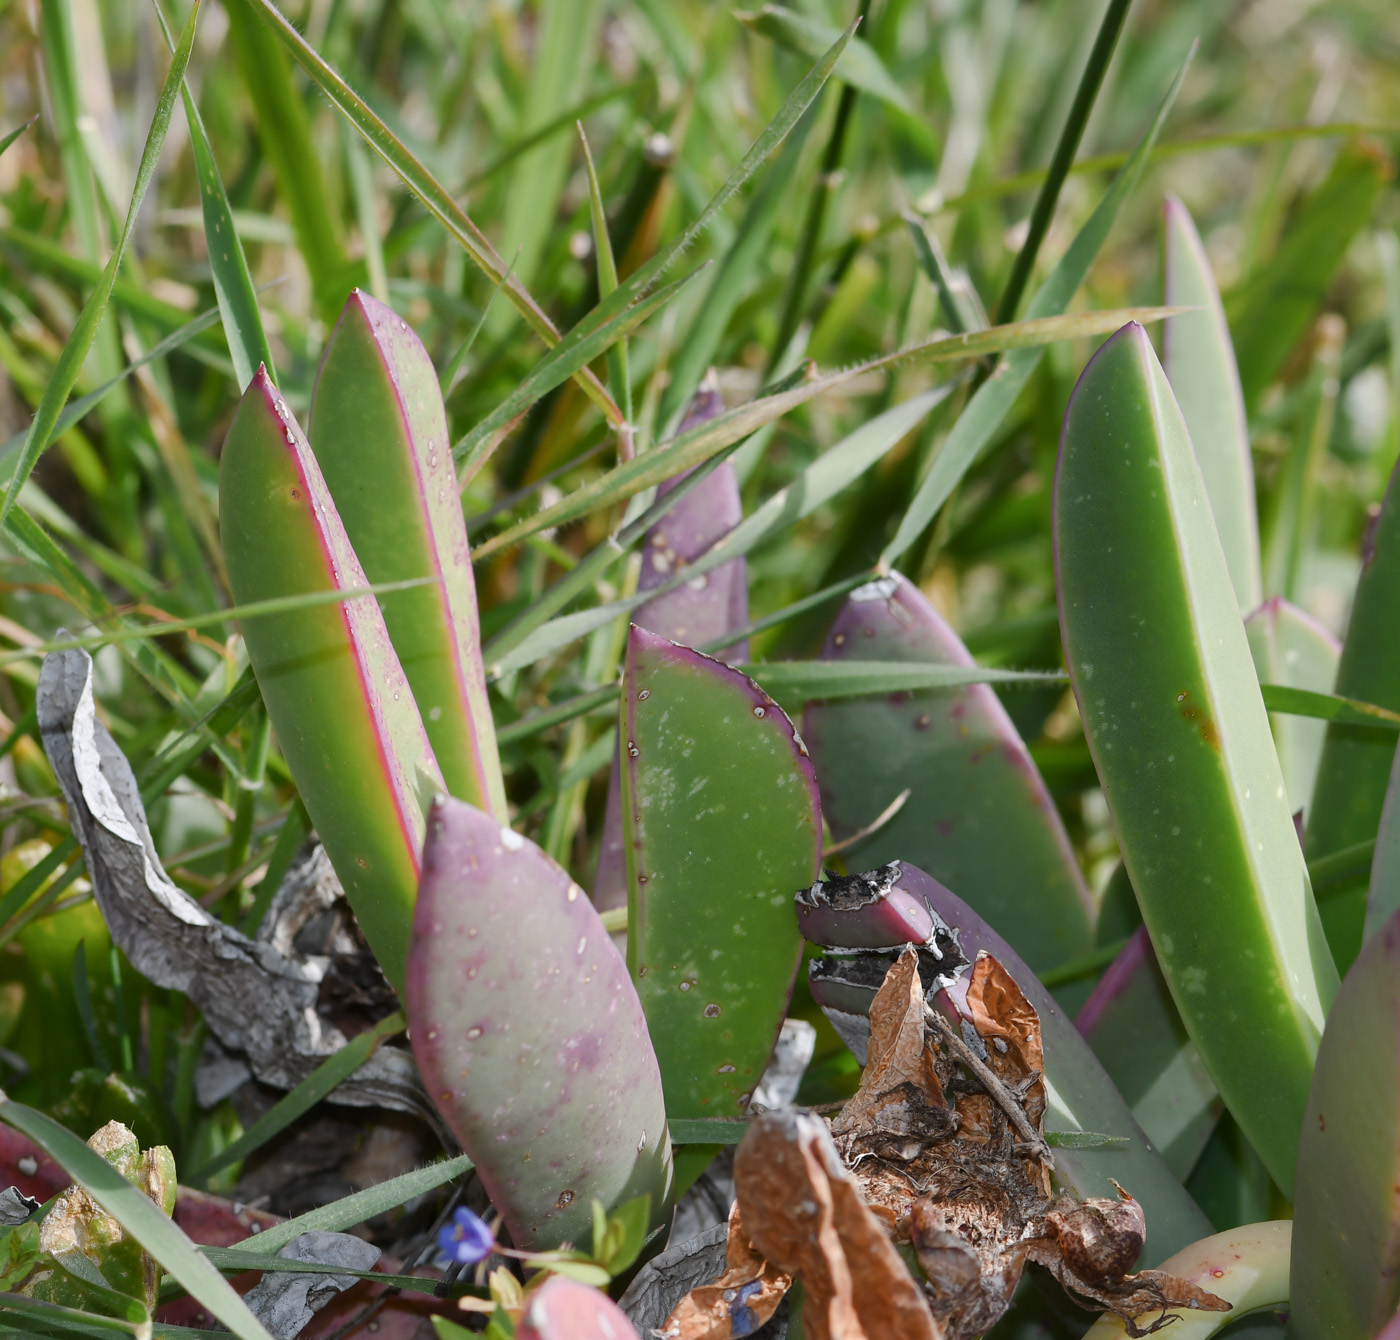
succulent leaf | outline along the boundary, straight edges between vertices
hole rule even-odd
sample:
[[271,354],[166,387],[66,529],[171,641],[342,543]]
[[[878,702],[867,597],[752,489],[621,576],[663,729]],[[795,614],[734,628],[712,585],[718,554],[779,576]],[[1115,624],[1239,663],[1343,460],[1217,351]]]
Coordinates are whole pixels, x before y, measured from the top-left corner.
[[793,889],[810,885],[817,872],[821,847],[820,808],[811,763],[793,725],[773,700],[736,669],[635,626],[630,632],[619,730],[624,748],[622,790],[630,917],[628,961],[660,1062],[669,1115],[690,1118],[742,1114],[772,1050],[786,1010],[802,950],[792,907]]
[[1292,1185],[1298,1133],[1317,1044],[1336,981],[1286,800],[1284,783],[1221,546],[1186,427],[1142,327],[1133,323],[1113,335],[1087,365],[1066,411],[1056,480],[1055,527],[1060,616],[1066,656],[1086,735],[1156,954],[1184,1022],[1223,1097],[1285,1193]]
[[[1054,804],[1024,744],[991,686],[979,684],[954,688],[809,703],[802,729],[816,764],[825,816],[838,840],[870,824],[903,789],[910,788],[909,800],[887,824],[853,846],[847,858],[852,870],[904,858],[965,895],[1038,971],[1088,951],[1092,944],[1092,900]],[[854,590],[833,625],[822,651],[823,660],[885,660],[968,666],[975,662],[955,633],[909,580],[896,572]]]
[[1194,1167],[1221,1113],[1219,1093],[1185,1030],[1156,961],[1146,929],[1139,927],[1102,977],[1074,1021],[1130,1107],[1135,1119],[1178,1177],[1184,1180]]
[[1180,407],[1199,465],[1241,611],[1253,610],[1262,599],[1259,529],[1248,427],[1234,350],[1215,278],[1195,225],[1185,206],[1172,195],[1165,200],[1165,304],[1199,309],[1168,318],[1163,324],[1163,367]]
[[436,371],[417,334],[389,307],[357,288],[350,296],[326,344],[318,373],[309,421],[310,442],[350,540],[369,580],[377,584],[431,576],[435,583],[385,594],[379,602],[394,648],[406,674],[449,793],[506,821],[505,796],[482,663],[476,594],[467,535],[450,448],[449,431]]
[[654,1228],[670,1216],[671,1154],[659,1073],[642,1010],[622,960],[583,890],[535,844],[460,801],[440,796],[430,811],[421,885],[415,913],[405,996],[413,1049],[429,1094],[468,1155],[518,1247],[541,1249],[588,1241],[595,1198],[608,1208],[649,1193]]
[[[1400,589],[1400,473],[1397,467],[1363,552],[1362,565],[1336,675],[1336,694],[1400,711],[1400,627],[1395,618]],[[1314,861],[1376,837],[1396,748],[1394,734],[1360,726],[1328,724],[1306,828],[1306,850]],[[1337,963],[1345,970],[1360,948],[1365,916],[1366,878],[1362,875],[1331,891],[1323,906],[1323,920]]]
[[1320,1047],[1299,1146],[1294,1211],[1290,1332],[1302,1340],[1370,1340],[1400,1308],[1400,913],[1393,914],[1369,940],[1339,989]]
[[[1296,606],[1282,598],[1272,598],[1248,615],[1244,622],[1259,681],[1330,695],[1336,680],[1340,643],[1326,628]],[[1327,728],[1325,721],[1277,712],[1269,718],[1286,785],[1290,812],[1306,811],[1312,795]]]
[[[242,626],[249,656],[280,745],[301,796],[378,961],[394,986],[401,988],[424,833],[421,793],[444,787],[410,689],[375,600],[361,598],[250,618]],[[238,604],[323,590],[353,591],[368,585],[311,449],[285,402],[261,368],[241,399],[223,446],[220,483],[221,529],[231,588]]]

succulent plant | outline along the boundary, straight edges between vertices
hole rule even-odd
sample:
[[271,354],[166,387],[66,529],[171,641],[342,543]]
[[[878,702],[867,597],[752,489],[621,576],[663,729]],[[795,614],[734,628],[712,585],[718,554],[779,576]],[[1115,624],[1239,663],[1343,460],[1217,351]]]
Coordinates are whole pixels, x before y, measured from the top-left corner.
[[[1063,315],[1145,163],[1177,88],[1018,323],[991,326],[923,223],[910,215],[918,258],[957,330],[819,380],[804,361],[858,305],[859,248],[842,254],[815,330],[798,322],[825,210],[813,205],[779,339],[753,402],[726,410],[714,377],[679,411],[720,340],[777,203],[757,195],[668,387],[661,358],[636,416],[624,340],[686,285],[660,277],[785,138],[779,183],[795,170],[818,93],[845,51],[842,128],[858,90],[898,105],[877,46],[768,5],[754,28],[819,59],[709,207],[671,244],[655,245],[667,200],[652,162],[613,220],[586,150],[598,303],[562,334],[452,197],[266,0],[245,0],[232,21],[244,62],[266,60],[284,114],[298,108],[284,46],[550,346],[507,396],[478,413],[423,341],[391,305],[369,199],[360,219],[371,294],[354,287],[314,364],[319,336],[296,348],[278,384],[236,236],[211,258],[242,396],[223,437],[217,521],[168,435],[160,443],[242,629],[200,672],[126,629],[129,661],[182,714],[140,782],[150,806],[209,751],[220,760],[232,831],[205,903],[164,909],[218,952],[270,972],[268,941],[253,938],[309,828],[321,841],[387,985],[365,966],[384,1014],[295,1088],[266,1120],[279,1128],[388,1054],[414,1111],[470,1162],[492,1208],[455,1206],[435,1239],[454,1272],[440,1286],[523,1340],[634,1334],[614,1295],[664,1247],[678,1196],[724,1141],[739,1146],[723,1272],[702,1283],[672,1340],[734,1340],[789,1306],[810,1335],[975,1336],[1009,1309],[1027,1261],[1136,1326],[1156,1301],[1208,1312],[1288,1301],[1298,1337],[1370,1340],[1397,1309],[1400,900],[1399,485],[1374,519],[1343,644],[1301,608],[1297,515],[1277,523],[1263,563],[1248,412],[1311,314],[1285,293],[1236,350],[1205,246],[1183,204],[1167,201],[1162,352],[1128,313]],[[940,612],[939,517],[994,440],[1047,343],[1118,328],[1085,366],[1029,500],[1053,528],[1055,608],[1039,611],[1068,673],[979,664],[965,619]],[[162,1272],[144,1237],[79,1186],[2,1238],[0,1276],[30,1300],[150,1326]],[[0,926],[29,956],[10,1011],[27,1041],[64,971],[91,1050],[133,1043],[118,954],[81,898],[45,917],[73,842],[5,875]],[[780,414],[916,355],[938,362],[996,358],[966,383],[890,380],[887,404],[799,467],[747,518],[741,479]],[[856,485],[909,502],[885,534],[835,534],[818,567],[833,582],[750,624],[747,554]],[[132,1064],[68,1063],[41,1130],[54,1148],[115,1110],[174,1142],[181,1123]],[[64,790],[95,886],[110,878],[97,828],[157,871],[133,771],[95,770]],[[95,627],[123,618],[16,501],[42,444],[33,429],[0,518]],[[89,1143],[168,1218],[176,1192],[173,1156],[112,1121]],[[1246,1182],[1249,1164],[1260,1221],[1292,1197],[1294,1229],[1263,1221],[1219,1238],[1187,1183],[1219,1172],[1226,1200]],[[495,510],[521,510],[471,553],[463,491],[519,426]],[[818,1034],[818,1060],[782,1112],[764,1082],[785,1024]],[[571,445],[596,408],[618,462],[535,512],[533,494],[592,457]],[[1328,423],[1340,326],[1319,338],[1317,412],[1287,468],[1300,478]],[[537,27],[553,69],[601,8],[548,4]],[[186,1109],[201,1036],[192,1025],[173,1050],[143,1015],[140,1044],[177,1076]],[[71,348],[35,423],[47,434],[94,339],[102,299]],[[271,766],[291,807],[275,846],[252,853],[257,804]],[[556,191],[511,199],[531,279]],[[205,211],[234,225],[192,98],[187,100]],[[1015,315],[1059,185],[1045,193],[999,309]],[[300,957],[298,1018],[322,1031],[322,955]],[[563,111],[540,91],[519,154],[545,153]],[[1327,179],[1373,199],[1380,170],[1349,149]],[[258,1147],[263,1121],[217,1142],[206,1171]],[[334,255],[311,278],[321,308],[353,281]],[[569,697],[546,672],[587,636]],[[1113,4],[1094,57],[1101,77],[1127,5]],[[161,100],[167,122],[193,39],[192,19]],[[116,751],[119,732],[69,733],[71,750]],[[187,1281],[242,1264],[193,1254]],[[125,575],[130,559],[101,547],[92,562]],[[814,660],[748,661],[805,643]],[[631,231],[620,281],[609,229]],[[90,724],[99,712],[91,674],[77,696]],[[538,736],[571,722],[559,758]],[[373,1049],[406,1026],[412,1051]],[[484,649],[477,589],[496,630]],[[0,1092],[0,1121],[29,1120]],[[1033,683],[1044,711],[1010,700]],[[1055,159],[1072,163],[1083,121]]]

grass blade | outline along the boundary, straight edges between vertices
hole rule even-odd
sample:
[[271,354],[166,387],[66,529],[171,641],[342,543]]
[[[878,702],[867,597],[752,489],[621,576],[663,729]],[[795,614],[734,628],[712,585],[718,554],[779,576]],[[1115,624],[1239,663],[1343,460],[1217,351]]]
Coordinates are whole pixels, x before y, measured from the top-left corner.
[[0,1120],[27,1136],[42,1148],[174,1278],[215,1318],[243,1340],[271,1340],[267,1332],[217,1269],[200,1254],[192,1242],[146,1195],[71,1132],[40,1112],[0,1095]]
[[1065,180],[1070,170],[1131,5],[1131,0],[1110,0],[1076,91],[1075,97],[1030,217],[1028,231],[994,311],[994,320],[1005,321],[1013,317],[1031,276],[1038,253],[1053,216]]
[[28,129],[38,121],[40,115],[36,113],[27,120],[0,138],[0,154],[4,153]]
[[[881,557],[892,565],[915,543],[988,444],[1038,365],[1042,354],[1031,350],[1006,356],[975,394],[935,456],[895,534]],[[1148,129],[1096,209],[1030,303],[1027,317],[1044,317],[1063,312],[1085,278],[1127,197],[1131,194],[1183,82],[1190,60],[1188,55]]]
[[189,1175],[194,1182],[205,1183],[216,1172],[234,1162],[242,1160],[260,1148],[328,1095],[364,1063],[384,1040],[404,1030],[407,1025],[402,1012],[395,1012],[364,1032],[359,1034],[327,1059],[259,1118],[237,1139]]
[[232,1246],[229,1250],[258,1255],[271,1255],[303,1233],[316,1230],[341,1231],[353,1227],[468,1173],[473,1167],[471,1160],[462,1155],[388,1180],[279,1224]]
[[[593,158],[583,126],[579,121],[577,128],[583,152],[589,190],[590,216],[596,259],[599,298],[607,298],[618,286],[618,274],[608,229],[608,222]],[[632,420],[632,406],[625,336],[608,349],[610,387],[619,401],[628,422]]]
[[176,97],[188,65],[200,10],[200,0],[195,0],[166,76],[139,165],[134,190],[122,232],[96,288],[89,297],[55,367],[28,432],[25,443],[0,510],[0,530],[9,522],[20,488],[31,473],[44,445],[51,440],[60,413],[78,377],[106,310],[114,282],[147,189],[153,177],[170,124]]
[[[508,268],[485,235],[429,171],[337,72],[333,70],[269,0],[243,0],[264,22],[321,91],[381,158],[398,174],[408,188],[439,221],[481,269],[504,286],[508,298],[541,338],[551,347],[560,339],[557,328],[520,281]],[[591,372],[584,368],[575,374],[584,392],[597,404],[614,427],[622,422],[621,410]]]
[[264,156],[272,166],[280,195],[290,214],[298,248],[307,266],[316,303],[323,320],[331,320],[340,304],[345,262],[338,211],[333,207],[320,158],[313,143],[304,104],[293,81],[286,57],[271,33],[257,20],[256,11],[244,0],[233,0],[225,6],[233,51],[249,93]]
[[[275,366],[262,324],[255,291],[242,245],[233,220],[231,207],[196,102],[184,80],[181,89],[200,191],[206,246],[218,305],[240,393],[246,388],[260,362],[276,380]],[[155,9],[168,46],[174,51],[174,44],[159,3]]]
[[586,330],[584,322],[574,327],[545,355],[497,408],[472,428],[452,449],[461,475],[469,478],[477,472],[497,442],[499,432],[549,392],[583,368],[667,304],[706,267],[702,265],[690,274],[647,295],[603,324]]
[[1388,730],[1400,730],[1400,712],[1343,696],[1321,693],[1279,684],[1261,684],[1265,707],[1270,711],[1333,722],[1344,725],[1364,726]]
[[[219,323],[221,314],[216,306],[197,317],[160,341],[138,359],[125,366],[119,374],[87,394],[65,405],[40,449],[40,453],[82,419],[117,387],[140,368],[182,347],[204,331]],[[15,434],[0,446],[0,473],[12,457],[21,452],[27,437],[27,430]]]
[[906,362],[960,362],[1007,350],[1031,350],[1034,358],[1045,344],[1110,331],[1128,320],[1158,320],[1176,311],[1168,307],[1037,316],[1018,323],[946,337],[932,337],[838,372],[738,407],[627,462],[477,546],[472,557],[477,561],[544,529],[557,526],[624,499],[696,465],[805,402],[868,373]]

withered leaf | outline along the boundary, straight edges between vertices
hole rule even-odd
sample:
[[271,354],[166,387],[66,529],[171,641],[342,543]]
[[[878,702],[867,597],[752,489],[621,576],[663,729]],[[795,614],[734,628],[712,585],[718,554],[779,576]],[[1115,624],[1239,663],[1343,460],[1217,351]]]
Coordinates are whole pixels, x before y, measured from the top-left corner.
[[831,1125],[835,1137],[858,1136],[883,1143],[885,1152],[898,1155],[903,1146],[940,1138],[951,1130],[953,1121],[937,1071],[937,1050],[926,1031],[924,1019],[924,995],[916,952],[912,947],[904,951],[888,973],[872,1005],[868,1058],[859,1089]]
[[[172,882],[157,856],[138,785],[129,762],[96,713],[91,659],[85,651],[71,650],[46,656],[37,687],[36,708],[43,744],[63,793],[73,831],[82,846],[96,901],[115,942],[142,975],[157,986],[185,993],[197,1005],[211,1033],[227,1051],[240,1054],[231,1071],[233,1087],[245,1077],[243,1062],[260,1081],[288,1090],[306,1078],[325,1058],[345,1045],[346,1038],[317,1014],[318,991],[326,965],[247,937],[210,914]],[[438,1121],[407,1050],[382,1046],[329,1096],[331,1101],[354,1106],[382,1106],[415,1113],[435,1126]]]
[[[1231,1304],[1188,1281],[1156,1269],[1129,1273],[1145,1241],[1146,1223],[1141,1206],[1119,1187],[1119,1199],[1094,1198],[1080,1203],[1061,1198],[1044,1217],[1044,1235],[1030,1245],[1030,1259],[1047,1268],[1066,1290],[1097,1303],[1124,1319],[1129,1336],[1139,1337],[1151,1334],[1172,1321],[1171,1307],[1220,1312],[1231,1310]],[[1155,1313],[1159,1314],[1147,1327],[1138,1327],[1137,1319]]]
[[787,1111],[765,1113],[754,1122],[737,1151],[735,1161],[736,1186],[742,1219],[754,1247],[781,1270],[801,1275],[804,1287],[803,1323],[806,1335],[817,1340],[942,1340],[942,1334],[920,1289],[843,1165],[824,1122],[818,1117]]
[[751,1334],[770,1319],[792,1283],[792,1274],[775,1268],[756,1251],[744,1229],[737,1201],[730,1211],[724,1273],[712,1283],[694,1288],[681,1300],[657,1333],[664,1340],[734,1340]]

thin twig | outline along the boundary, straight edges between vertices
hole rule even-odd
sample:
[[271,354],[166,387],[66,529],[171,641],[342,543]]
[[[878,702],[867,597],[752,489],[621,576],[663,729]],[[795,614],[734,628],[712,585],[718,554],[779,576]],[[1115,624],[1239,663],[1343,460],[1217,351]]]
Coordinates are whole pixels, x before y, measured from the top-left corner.
[[905,788],[872,822],[838,842],[824,849],[823,860],[847,849],[878,831],[888,823],[900,812],[912,793],[912,788]]
[[968,1067],[981,1082],[991,1097],[1004,1109],[1012,1123],[1025,1142],[1047,1168],[1054,1169],[1054,1158],[1049,1146],[1032,1124],[1011,1089],[982,1061],[943,1015],[926,1005],[924,1010],[926,1021],[934,1026],[960,1061]]

